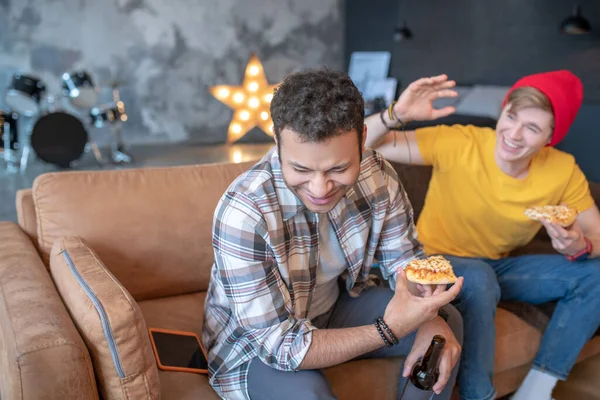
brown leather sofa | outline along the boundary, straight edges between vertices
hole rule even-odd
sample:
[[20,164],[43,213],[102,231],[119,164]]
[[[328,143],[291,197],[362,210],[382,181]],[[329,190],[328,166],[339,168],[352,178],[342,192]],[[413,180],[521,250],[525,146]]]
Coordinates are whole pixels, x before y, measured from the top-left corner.
[[[219,197],[231,181],[251,163],[92,172],[66,172],[43,174],[36,179],[32,189],[19,191],[17,198],[18,223],[0,222],[0,355],[0,396],[1,400],[38,399],[217,399],[206,377],[197,374],[159,371],[153,361],[146,328],[153,327],[201,332],[203,308],[212,260],[211,227],[213,212]],[[496,382],[500,395],[514,391],[527,371],[540,342],[540,316],[529,324],[507,309],[499,308],[496,319],[497,331]],[[354,361],[326,370],[335,391],[341,399],[391,399],[396,397],[396,379],[401,370],[401,359]],[[430,172],[427,168],[396,167],[418,213],[421,207]],[[600,352],[600,340],[596,338],[586,345],[580,360]],[[107,343],[104,327],[111,331],[113,344],[119,358],[120,371]],[[529,247],[535,251],[552,251],[541,236]],[[600,193],[595,186],[596,199]],[[80,284],[87,281],[87,289]]]

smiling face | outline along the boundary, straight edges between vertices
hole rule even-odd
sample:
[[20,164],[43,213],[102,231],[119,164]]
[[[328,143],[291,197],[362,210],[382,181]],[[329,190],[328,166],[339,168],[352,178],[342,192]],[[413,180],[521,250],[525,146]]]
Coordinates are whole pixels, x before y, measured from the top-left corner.
[[553,116],[551,113],[538,108],[528,107],[514,112],[509,103],[504,109],[498,121],[496,129],[496,156],[499,161],[509,163],[530,161],[533,156],[549,143],[552,137],[553,126]]
[[533,156],[551,141],[554,129],[554,118],[552,106],[548,98],[540,91],[532,87],[521,87],[512,91],[507,98],[506,104],[498,120],[496,128],[496,140],[495,155],[496,161],[509,169],[522,169],[527,168]]
[[333,209],[350,188],[356,183],[360,172],[361,154],[362,147],[359,141],[359,135],[353,130],[331,137],[325,141],[317,142],[304,141],[301,136],[285,127],[280,133],[278,144],[283,176],[287,185],[310,211],[317,213],[326,213]]
[[294,73],[286,77],[276,89],[271,104],[271,114],[273,121],[273,130],[278,149],[283,176],[287,186],[309,210],[318,213],[326,213],[333,209],[358,179],[366,129],[364,122],[364,99],[350,77],[344,73],[322,69]]

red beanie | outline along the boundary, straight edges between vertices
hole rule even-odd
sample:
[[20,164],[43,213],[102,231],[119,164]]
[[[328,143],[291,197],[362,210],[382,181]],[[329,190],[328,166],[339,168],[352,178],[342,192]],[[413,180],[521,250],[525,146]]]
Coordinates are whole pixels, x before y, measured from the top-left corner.
[[535,88],[544,93],[549,100],[553,109],[555,126],[550,146],[554,146],[560,142],[566,135],[578,112],[583,100],[583,86],[579,78],[569,71],[565,70],[560,70],[526,76],[517,81],[508,92],[503,103],[504,108],[509,95],[514,89],[527,86]]

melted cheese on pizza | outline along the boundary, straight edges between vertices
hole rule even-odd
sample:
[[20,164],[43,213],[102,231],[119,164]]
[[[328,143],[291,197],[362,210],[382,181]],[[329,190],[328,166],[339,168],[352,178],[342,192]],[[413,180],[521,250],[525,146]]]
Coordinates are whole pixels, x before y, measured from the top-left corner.
[[418,283],[429,284],[453,283],[457,280],[449,261],[442,256],[432,256],[424,260],[412,260],[405,269],[406,275],[408,280]]
[[571,225],[575,220],[578,214],[577,210],[576,210],[563,205],[559,206],[542,206],[532,207],[525,210],[525,214],[527,217],[538,221],[542,219],[548,220],[550,222],[559,224],[565,227]]

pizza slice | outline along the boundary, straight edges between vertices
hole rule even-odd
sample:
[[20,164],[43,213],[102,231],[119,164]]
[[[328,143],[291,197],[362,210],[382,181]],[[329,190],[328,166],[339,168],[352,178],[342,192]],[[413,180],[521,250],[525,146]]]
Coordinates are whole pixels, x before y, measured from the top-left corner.
[[576,209],[568,207],[564,205],[557,206],[539,206],[527,208],[525,211],[525,215],[529,218],[538,221],[542,219],[555,223],[563,227],[568,227],[575,221],[579,213]]
[[455,283],[457,279],[454,273],[452,266],[449,261],[442,256],[432,256],[426,259],[410,261],[404,270],[408,280],[415,283],[428,285],[447,284]]

